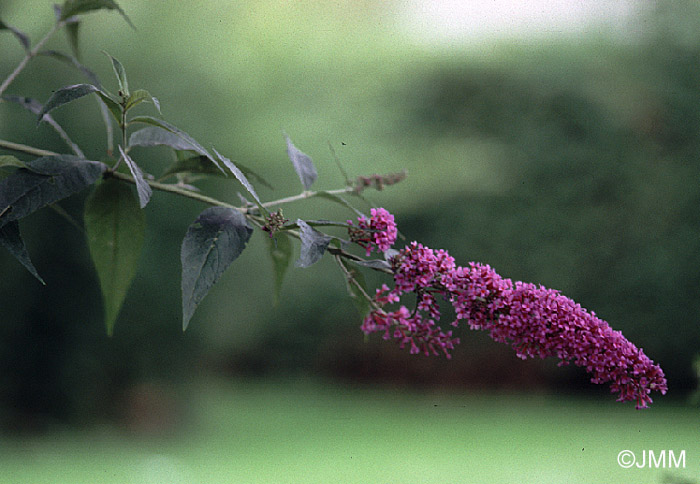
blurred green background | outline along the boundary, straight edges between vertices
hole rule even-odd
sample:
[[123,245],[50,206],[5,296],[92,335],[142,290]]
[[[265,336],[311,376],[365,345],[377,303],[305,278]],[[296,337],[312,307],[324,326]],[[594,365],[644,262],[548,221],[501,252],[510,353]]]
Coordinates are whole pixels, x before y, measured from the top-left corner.
[[[619,468],[614,460],[621,449],[686,448],[696,477],[700,466],[697,410],[687,404],[697,382],[692,363],[700,348],[700,188],[700,10],[696,2],[661,2],[640,11],[627,32],[594,28],[582,34],[432,42],[415,34],[422,18],[406,19],[407,1],[120,2],[138,30],[134,31],[114,12],[85,15],[81,28],[83,60],[112,92],[117,90],[105,50],[125,64],[131,88],[145,88],[160,99],[164,118],[228,157],[255,169],[275,187],[257,189],[266,200],[297,194],[301,189],[285,153],[283,130],[317,163],[320,190],[338,188],[344,183],[327,146],[330,142],[350,176],[408,170],[407,181],[367,197],[394,213],[405,238],[448,250],[462,265],[472,260],[488,263],[504,276],[557,288],[608,321],[664,368],[671,390],[644,413],[618,403],[577,368],[556,368],[556,361],[519,361],[509,348],[491,342],[486,335],[462,330],[452,361],[412,356],[376,336],[365,342],[342,275],[328,259],[308,269],[290,269],[278,305],[273,302],[272,268],[260,232],[202,303],[186,334],[181,332],[179,247],[186,228],[205,206],[157,192],[146,210],[148,232],[140,268],[111,339],[104,336],[99,288],[82,233],[48,210],[25,219],[21,227],[33,260],[48,286],[40,286],[7,252],[0,252],[0,423],[4,436],[0,464],[10,472],[0,482],[341,482],[514,482],[522,468],[542,482],[593,482],[592,465],[602,482],[674,479],[672,474]],[[87,98],[55,111],[55,117],[93,159],[103,158],[105,137],[95,101]],[[76,71],[45,57],[35,60],[7,92],[46,100],[55,88],[84,81]],[[0,104],[0,138],[65,152],[57,136],[17,106]],[[0,17],[38,41],[52,24],[51,1],[1,0]],[[353,214],[329,204],[306,200],[284,210],[287,217],[344,219]],[[14,37],[0,34],[0,77],[10,73],[24,55]],[[170,163],[169,152],[159,149],[132,153],[148,172],[159,174]],[[203,181],[201,188],[235,204],[239,186],[229,180]],[[61,204],[80,221],[83,195]],[[68,50],[60,34],[48,46]],[[380,285],[381,277],[368,275],[369,284]]]

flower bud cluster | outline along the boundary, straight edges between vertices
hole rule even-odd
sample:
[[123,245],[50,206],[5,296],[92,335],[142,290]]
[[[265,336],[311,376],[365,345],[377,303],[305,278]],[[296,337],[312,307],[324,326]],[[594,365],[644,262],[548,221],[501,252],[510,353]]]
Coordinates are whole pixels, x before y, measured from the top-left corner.
[[270,213],[266,218],[266,223],[262,226],[262,230],[268,232],[271,239],[277,231],[279,231],[288,220],[284,218],[282,212],[281,208],[274,212]]
[[[619,393],[618,401],[636,401],[638,408],[643,408],[653,401],[650,396],[652,390],[667,392],[667,383],[662,369],[619,332],[612,329],[606,322],[557,291],[533,284],[502,278],[490,266],[472,262],[466,267],[456,266],[453,258],[445,250],[433,250],[414,241],[391,259],[395,287],[381,286],[374,298],[375,309],[364,319],[362,329],[365,333],[384,332],[384,339],[397,339],[401,347],[409,346],[411,353],[438,354],[442,352],[449,358],[449,353],[459,341],[450,331],[445,332],[436,324],[441,315],[438,299],[449,301],[454,309],[456,317],[451,325],[457,327],[462,319],[472,329],[486,330],[494,341],[509,344],[521,359],[557,357],[562,365],[572,363],[589,371],[593,383],[610,383],[611,392]],[[384,309],[387,305],[399,303],[402,295],[416,293],[417,305],[413,311],[402,305],[395,312]],[[377,220],[388,220],[383,211]],[[388,239],[378,238],[385,245]]]

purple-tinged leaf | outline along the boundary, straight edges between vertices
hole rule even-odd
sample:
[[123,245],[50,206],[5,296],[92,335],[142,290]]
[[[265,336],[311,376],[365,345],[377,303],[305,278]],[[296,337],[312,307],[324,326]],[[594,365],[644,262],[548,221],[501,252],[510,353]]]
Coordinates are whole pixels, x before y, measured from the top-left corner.
[[[167,146],[180,151],[197,151],[193,145],[184,138],[177,134],[159,127],[153,126],[149,126],[132,133],[129,139],[129,147],[138,146],[148,147],[157,146]],[[205,155],[200,155],[206,157]]]
[[[149,116],[138,116],[131,119],[129,123],[140,123],[158,127],[176,135],[190,146],[185,150],[193,150],[201,155],[205,156],[223,172],[225,172],[218,163],[207,150],[203,147],[188,134],[171,124],[160,119]],[[183,148],[174,148],[178,150]]]
[[225,157],[220,154],[216,149],[212,148],[212,149],[221,162],[226,166],[253,197],[257,202],[260,206],[262,204],[254,188],[250,183],[243,173],[232,161]]
[[220,207],[212,207],[204,210],[190,226],[184,238],[181,249],[182,277],[183,330],[186,330],[197,307],[230,264],[241,254],[250,238],[253,230],[248,224],[245,216],[235,209]]
[[43,116],[54,109],[72,101],[92,93],[101,91],[96,86],[89,84],[78,84],[65,87],[58,90],[54,93],[44,105],[42,109],[38,114],[37,125],[43,120]]
[[122,157],[126,163],[135,181],[140,207],[144,208],[148,203],[152,194],[152,190],[150,186],[146,181],[141,170],[138,166],[128,155],[120,145],[118,149]]
[[30,170],[19,169],[14,173],[0,181],[0,227],[24,217],[45,206],[67,197],[79,191],[96,182],[108,167],[100,162],[86,160],[75,156],[67,155],[53,155],[40,158],[27,163]]
[[378,269],[382,270],[391,269],[391,264],[385,260],[377,259],[373,259],[370,260],[353,261],[354,263],[363,267],[374,269]]
[[300,179],[305,190],[309,190],[312,185],[317,178],[317,171],[310,157],[296,148],[289,137],[285,134],[287,145],[287,152],[296,172]]
[[299,228],[301,242],[300,255],[299,259],[295,262],[295,266],[305,268],[314,264],[321,259],[327,248],[332,238],[316,230],[299,218],[296,223]]

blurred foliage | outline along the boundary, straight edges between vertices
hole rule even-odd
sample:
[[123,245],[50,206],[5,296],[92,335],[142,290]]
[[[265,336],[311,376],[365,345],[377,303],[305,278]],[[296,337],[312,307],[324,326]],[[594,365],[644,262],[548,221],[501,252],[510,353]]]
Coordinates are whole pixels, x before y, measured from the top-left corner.
[[[116,14],[87,16],[82,28],[84,61],[112,88],[111,68],[99,51],[105,49],[122,60],[133,88],[144,87],[161,100],[164,115],[204,144],[258,171],[275,186],[274,197],[297,194],[299,185],[284,152],[283,127],[319,167],[319,188],[337,188],[343,181],[326,147],[330,140],[351,176],[409,170],[409,179],[379,194],[367,193],[371,201],[396,213],[399,228],[409,239],[449,250],[462,265],[472,259],[490,264],[504,276],[555,287],[612,323],[666,370],[672,392],[689,390],[694,382],[691,361],[700,346],[699,316],[700,202],[700,12],[695,4],[662,1],[636,37],[621,43],[593,38],[583,42],[521,46],[507,44],[475,50],[431,50],[410,44],[389,29],[390,8],[382,2],[345,3],[293,2],[210,2],[194,16],[154,3],[119,2],[139,29],[135,34]],[[188,225],[204,206],[158,193],[147,211],[148,227],[141,265],[111,340],[101,325],[99,289],[82,234],[49,210],[33,216],[21,226],[34,262],[49,286],[41,287],[7,254],[0,255],[0,365],[0,414],[7,425],[37,422],[37,416],[80,422],[125,414],[130,388],[142,381],[178,382],[212,369],[255,374],[306,371],[366,380],[376,379],[450,385],[561,385],[563,378],[583,381],[582,371],[517,360],[511,351],[478,334],[461,333],[463,344],[451,362],[413,357],[378,339],[365,343],[341,274],[327,260],[307,270],[290,270],[277,307],[273,305],[272,269],[260,234],[254,234],[250,246],[206,299],[185,335],[180,330],[179,246]],[[95,103],[86,99],[56,111],[55,116],[91,157],[101,158],[104,137]],[[40,58],[12,87],[10,92],[47,100],[52,89],[83,81],[68,68]],[[62,151],[58,138],[13,105],[0,108],[0,138]],[[51,26],[50,2],[5,0],[0,14],[36,40]],[[350,218],[352,214],[315,200],[285,210],[285,217]],[[0,36],[0,73],[10,72],[22,56],[10,35]],[[159,174],[169,163],[166,150],[133,150],[149,172]],[[229,180],[211,180],[202,186],[235,203],[237,187]],[[63,205],[77,220],[82,220],[80,197]],[[270,190],[258,187],[263,199],[273,196]],[[369,284],[381,284],[379,276],[369,275]]]

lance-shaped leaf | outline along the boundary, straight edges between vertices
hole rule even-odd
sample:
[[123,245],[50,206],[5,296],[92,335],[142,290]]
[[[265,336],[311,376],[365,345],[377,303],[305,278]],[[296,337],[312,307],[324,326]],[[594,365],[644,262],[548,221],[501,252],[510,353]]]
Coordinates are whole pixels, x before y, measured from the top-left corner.
[[149,92],[142,89],[138,89],[130,94],[126,102],[125,109],[128,110],[145,101],[151,102],[155,106],[157,111],[160,113],[160,103],[157,98],[151,96]]
[[54,93],[44,105],[38,116],[37,124],[41,123],[44,115],[56,108],[94,92],[98,92],[100,90],[96,86],[89,84],[78,84],[65,87],[58,90]]
[[161,176],[160,179],[164,179],[170,176],[181,173],[193,174],[210,175],[220,177],[226,177],[227,175],[215,167],[207,157],[194,153],[192,156],[176,160]]
[[65,28],[67,39],[74,57],[77,59],[81,59],[81,55],[79,41],[79,34],[81,23],[77,21],[67,23]]
[[102,52],[111,59],[114,72],[119,84],[120,92],[120,96],[127,98],[130,94],[129,89],[128,82],[125,70],[122,64],[115,58],[108,53],[104,51]]
[[45,206],[67,197],[94,183],[108,167],[100,162],[90,161],[70,155],[56,155],[43,157],[27,163],[32,171],[21,169],[0,181],[0,228],[12,221],[20,219]]
[[[229,176],[224,172],[220,171],[216,167],[206,156],[200,155],[192,150],[176,150],[176,161],[161,175],[160,179],[176,174],[180,173],[203,174],[224,177]],[[272,185],[264,178],[240,163],[236,163],[237,168],[247,177],[253,178],[262,185],[272,189]],[[147,144],[138,142],[139,145],[147,146]]]
[[136,271],[145,232],[145,217],[132,190],[129,186],[114,179],[108,179],[98,185],[86,201],[84,219],[90,253],[99,279],[103,298],[106,328],[108,335],[112,335],[115,322]]
[[101,83],[97,75],[78,61],[76,57],[65,54],[55,50],[47,50],[39,52],[39,55],[50,57],[66,64],[78,70],[93,84],[101,90]]
[[196,151],[195,147],[188,141],[179,135],[160,127],[153,126],[149,126],[132,133],[129,139],[129,147],[138,146],[150,147],[160,145],[167,146],[180,151]]
[[365,279],[363,273],[356,268],[352,266],[350,262],[338,257],[338,263],[343,265],[347,274],[346,277],[347,290],[361,317],[363,317],[368,314],[371,308],[370,304],[366,296],[368,294]]
[[[121,107],[107,92],[100,90],[95,93],[98,95],[97,101],[99,105],[104,124],[106,129],[107,139],[107,150],[111,155],[113,148],[113,131],[109,116],[110,112],[115,119],[121,124]],[[67,24],[66,28],[70,38],[71,28],[75,26],[76,30],[75,46],[72,45],[75,56],[70,56],[57,51],[51,50],[43,51],[38,54],[49,56],[72,66],[79,70],[87,78],[99,89],[102,89],[100,80],[97,75],[78,61],[77,44],[77,26],[80,25],[78,21],[74,21]],[[51,122],[49,116],[44,116],[44,120]],[[42,107],[39,102],[39,109],[34,114],[38,114]],[[60,6],[53,6],[59,10],[58,14],[60,17]]]
[[0,155],[0,168],[6,167],[23,168],[29,169],[27,165],[23,162],[15,157],[10,155]]
[[168,122],[149,116],[138,116],[131,119],[129,123],[140,123],[158,127],[176,135],[182,140],[186,142],[190,147],[185,149],[193,150],[201,155],[205,156],[215,164],[221,171],[225,173],[219,164],[206,149],[202,146],[188,134]]
[[135,181],[140,207],[144,208],[148,203],[152,194],[152,190],[150,186],[146,181],[141,170],[138,166],[119,145],[118,149],[120,153],[127,165]]
[[275,302],[279,301],[279,295],[281,291],[281,287],[286,273],[290,265],[293,253],[292,244],[289,236],[283,232],[278,232],[272,237],[265,237],[267,241],[269,253],[273,264],[274,278],[274,290]]
[[0,168],[22,168],[40,175],[51,175],[51,173],[46,173],[37,168],[33,168],[28,164],[22,161],[11,155],[0,155]]
[[17,221],[13,221],[0,228],[0,245],[2,245],[38,280],[45,285],[44,281],[40,276],[32,263],[28,252],[20,234],[19,225]]
[[23,32],[5,23],[0,19],[0,30],[7,30],[11,32],[19,41],[27,52],[30,50],[30,40],[28,36]]
[[220,207],[212,207],[204,210],[188,229],[183,241],[181,250],[182,278],[183,331],[187,328],[196,308],[228,267],[241,253],[245,247],[253,231],[242,214],[235,209]]
[[317,171],[310,157],[296,148],[289,137],[285,134],[287,145],[287,152],[296,172],[300,179],[305,190],[309,190],[311,186],[317,178]]
[[241,170],[230,160],[222,155],[215,149],[213,149],[214,152],[219,159],[234,175],[237,179],[255,199],[259,206],[263,205],[255,191],[255,190]]
[[353,261],[354,263],[363,267],[380,270],[391,270],[391,265],[388,261],[379,259],[373,259],[370,260]]
[[298,219],[296,223],[299,228],[301,243],[300,256],[295,263],[295,266],[305,268],[312,265],[321,259],[329,244],[332,238],[316,230],[302,220]]
[[[113,99],[107,92],[103,91],[97,91],[96,93],[102,101],[103,105],[106,106],[109,111],[117,122],[121,125],[122,121],[121,117],[122,115],[122,108],[120,104]],[[108,117],[104,115],[104,109],[103,112],[103,118],[106,125],[109,123]]]
[[60,12],[61,12],[60,21],[67,20],[71,17],[89,12],[103,9],[112,10],[117,10],[130,26],[135,29],[135,27],[132,23],[129,18],[119,5],[114,0],[66,0],[61,7]]

